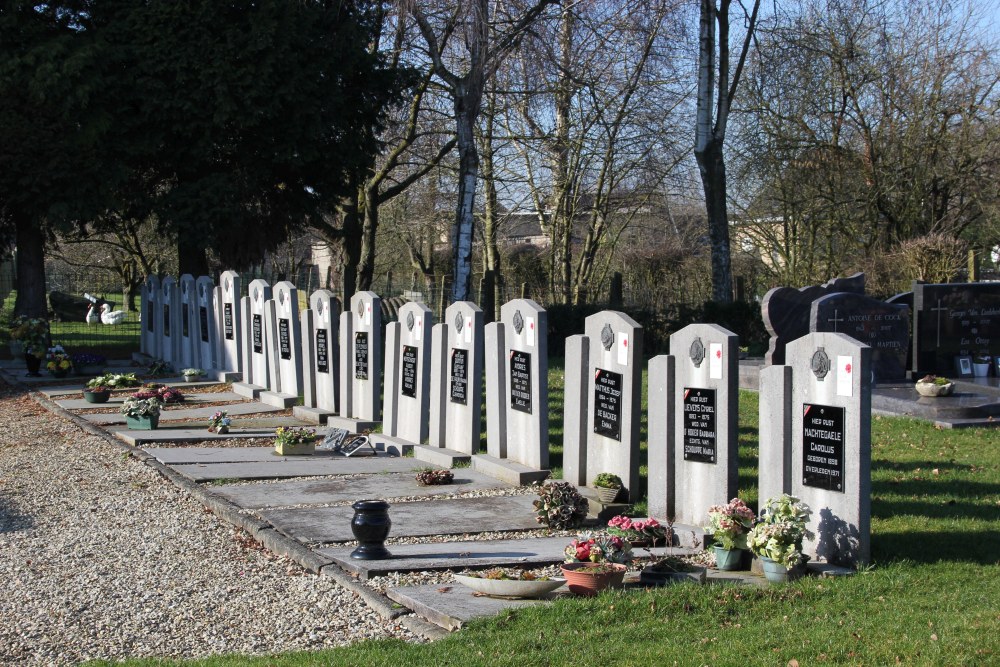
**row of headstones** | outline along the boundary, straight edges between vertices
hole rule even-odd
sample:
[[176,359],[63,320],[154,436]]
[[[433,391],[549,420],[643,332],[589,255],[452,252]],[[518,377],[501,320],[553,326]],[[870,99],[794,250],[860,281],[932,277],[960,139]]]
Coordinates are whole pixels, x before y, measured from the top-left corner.
[[1000,283],[914,284],[912,292],[898,294],[885,302],[865,295],[865,275],[860,273],[846,278],[838,278],[824,284],[799,288],[779,287],[769,291],[762,301],[762,314],[765,325],[771,336],[769,349],[765,359],[769,363],[783,363],[787,357],[785,345],[807,333],[827,331],[846,334],[873,348],[873,371],[876,382],[893,382],[905,379],[908,371],[917,377],[927,374],[950,374],[956,371],[956,358],[975,355],[1000,356]]
[[[431,311],[419,302],[400,307],[398,321],[387,323],[383,357],[380,297],[369,291],[353,295],[350,311],[340,312],[338,299],[323,289],[310,296],[310,308],[299,314],[297,293],[290,283],[251,282],[246,296],[240,296],[239,276],[225,272],[213,306],[200,316],[220,333],[216,361],[237,359],[243,387],[259,393],[263,400],[304,398],[304,410],[323,414],[329,423],[358,430],[375,424],[384,416],[382,435],[406,442],[478,456],[483,402],[487,413],[487,457],[542,471],[548,467],[547,315],[534,301],[518,299],[503,305],[499,321],[484,326],[481,310],[469,301],[451,304],[442,323],[434,324]],[[855,565],[868,560],[870,509],[870,384],[860,380],[870,372],[871,349],[845,335],[816,332],[788,345],[788,364],[768,367],[761,373],[760,498],[791,492],[815,509],[807,554],[831,562]],[[738,337],[717,325],[694,324],[670,336],[671,353],[649,361],[648,467],[650,515],[692,525],[704,525],[709,507],[736,496],[738,463]],[[601,471],[621,476],[629,501],[638,501],[643,328],[622,312],[606,311],[587,317],[584,333],[566,339],[563,478],[579,486],[589,486]],[[153,313],[151,332],[171,320],[150,302],[142,313]],[[149,348],[163,350],[177,334],[171,327]],[[231,343],[243,353],[228,357],[224,349]],[[161,284],[162,306],[169,308],[169,295]]]

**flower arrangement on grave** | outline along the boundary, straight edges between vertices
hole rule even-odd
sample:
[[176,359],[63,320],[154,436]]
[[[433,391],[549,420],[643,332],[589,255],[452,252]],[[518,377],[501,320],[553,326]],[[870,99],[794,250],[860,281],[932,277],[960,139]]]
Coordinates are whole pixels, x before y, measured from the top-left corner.
[[415,478],[418,484],[422,486],[433,485],[446,485],[452,483],[454,476],[451,470],[445,469],[434,469],[428,468],[418,472]]
[[719,547],[726,550],[747,549],[747,535],[754,525],[755,516],[753,511],[740,498],[733,498],[725,505],[711,505],[708,511],[709,525],[705,528],[712,533],[714,543]]
[[86,387],[83,392],[84,398],[88,403],[101,404],[105,403],[109,400],[111,393],[110,388],[100,385]]
[[279,455],[304,455],[312,454],[315,449],[315,442],[318,438],[314,429],[295,427],[280,427],[276,429],[275,452]]
[[772,560],[788,568],[794,567],[802,562],[802,542],[807,535],[806,524],[811,511],[806,505],[793,496],[783,495],[769,499],[761,510],[757,523],[750,531],[747,538],[748,547],[756,556]]
[[30,318],[23,316],[18,316],[12,323],[10,332],[11,340],[21,342],[25,354],[30,354],[39,359],[44,358],[48,349],[49,333],[49,322],[41,318]]
[[111,388],[101,385],[96,385],[92,386],[88,384],[87,388],[84,389],[84,393],[109,393],[111,390]]
[[196,381],[200,378],[205,375],[205,371],[199,368],[187,368],[182,370],[183,379],[187,382],[192,382]]
[[617,536],[600,533],[596,534],[585,533],[572,540],[564,550],[565,562],[615,563],[622,564],[629,563],[632,559],[631,545],[625,540]]
[[606,532],[611,535],[619,537],[632,543],[648,541],[654,543],[667,538],[667,528],[663,526],[654,518],[640,519],[635,519],[619,514],[608,521]]
[[593,485],[597,490],[599,499],[604,503],[611,503],[615,501],[621,490],[624,485],[622,479],[613,473],[603,472],[597,475],[593,481]]
[[88,367],[92,367],[104,365],[107,360],[103,355],[91,353],[76,353],[71,356],[71,360],[74,366],[78,369]]
[[45,357],[46,365],[46,369],[52,374],[56,376],[61,376],[67,374],[73,367],[70,356],[61,345],[56,345],[48,349]]
[[172,365],[170,363],[163,360],[157,359],[148,367],[147,374],[155,377],[160,376],[169,375],[174,372]]
[[163,385],[152,383],[147,383],[137,392],[132,396],[139,398],[148,398],[155,397],[165,404],[171,404],[183,402],[185,400],[185,396],[180,390]]
[[954,391],[954,384],[947,377],[932,375],[926,375],[915,383],[915,390],[922,396],[931,397],[948,396]]
[[125,399],[121,410],[122,414],[129,418],[136,419],[156,416],[160,415],[161,403],[157,397],[137,398],[135,395]]
[[991,357],[988,353],[982,352],[973,355],[973,363],[980,364],[989,364],[991,360]]
[[579,526],[586,517],[589,509],[589,503],[572,484],[565,482],[549,481],[539,487],[537,491],[539,498],[533,502],[537,522],[555,529],[563,529]]
[[140,382],[134,373],[119,374],[113,373],[106,373],[88,381],[87,387],[102,385],[114,389],[126,388],[140,386]]
[[227,411],[215,411],[209,419],[208,424],[208,431],[210,432],[227,433],[231,424],[231,419],[228,415]]
[[552,577],[538,574],[530,570],[522,570],[514,568],[494,568],[481,572],[467,572],[462,574],[465,576],[490,580],[537,581],[549,581]]

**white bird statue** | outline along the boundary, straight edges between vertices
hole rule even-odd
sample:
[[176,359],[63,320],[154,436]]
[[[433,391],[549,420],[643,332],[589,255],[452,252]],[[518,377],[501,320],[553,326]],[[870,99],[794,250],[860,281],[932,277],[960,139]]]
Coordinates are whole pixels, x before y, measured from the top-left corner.
[[91,304],[88,308],[85,319],[88,325],[96,323],[100,321],[100,318],[95,309],[94,304]]
[[101,307],[101,323],[108,325],[116,325],[121,323],[125,319],[126,313],[125,311],[110,311],[110,304],[105,303]]

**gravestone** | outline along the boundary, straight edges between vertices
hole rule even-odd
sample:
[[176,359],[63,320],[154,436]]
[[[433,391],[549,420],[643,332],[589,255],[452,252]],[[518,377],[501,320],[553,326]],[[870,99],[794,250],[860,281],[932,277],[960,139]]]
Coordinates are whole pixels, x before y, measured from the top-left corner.
[[[804,541],[803,550],[812,560],[853,567],[868,563],[870,551],[871,490],[871,348],[844,334],[836,333],[812,333],[793,342],[787,346],[789,365],[771,369],[771,373],[761,375],[760,400],[760,421],[770,420],[769,437],[760,436],[760,477],[761,503],[783,492],[798,497],[813,510],[807,528],[813,535]],[[773,419],[778,414],[790,415],[787,421]]]
[[844,333],[872,348],[872,368],[876,382],[896,382],[905,380],[907,369],[906,365],[910,339],[910,310],[907,306],[891,304],[863,295],[848,293],[837,293],[818,298],[812,303],[810,318],[810,332],[833,332]]
[[352,296],[349,310],[345,310],[340,317],[340,393],[339,414],[336,418],[328,417],[327,423],[332,426],[348,429],[355,432],[375,427],[382,418],[382,350],[381,299],[372,291],[360,291]]
[[762,316],[765,327],[770,335],[769,348],[765,356],[765,363],[770,364],[785,364],[785,347],[787,343],[809,333],[810,312],[812,302],[821,297],[840,292],[864,294],[865,286],[865,277],[862,272],[846,278],[838,278],[821,285],[808,286],[798,289],[786,287],[773,288],[765,294],[762,304]]
[[432,331],[430,405],[429,418],[429,445],[467,456],[479,453],[481,432],[484,341],[484,314],[475,303],[465,301],[453,303],[445,310],[444,321],[434,326]]
[[219,342],[218,351],[218,368],[223,371],[243,373],[242,353],[243,349],[243,321],[241,308],[242,282],[239,274],[233,271],[224,271],[220,277],[219,289],[221,308],[216,312],[218,324],[217,328]]
[[385,368],[385,389],[383,433],[407,444],[421,444],[427,439],[429,430],[429,397],[431,336],[433,315],[430,309],[422,303],[408,302],[398,310],[398,321],[390,323],[386,329]]
[[293,406],[303,392],[301,330],[301,322],[299,314],[298,293],[294,284],[288,281],[282,281],[275,284],[272,289],[272,298],[265,305],[266,339],[269,343],[268,356],[269,390],[260,394],[261,401],[267,404],[285,408]]
[[302,312],[301,317],[303,372],[304,405],[293,408],[293,415],[317,423],[325,422],[328,416],[337,413],[339,393],[339,367],[338,332],[341,312],[339,299],[329,290],[322,289],[314,291],[310,298],[310,308]]
[[[586,318],[584,340],[572,346],[566,356],[566,394],[564,414],[564,479],[576,485],[590,486],[599,473],[612,473],[622,478],[628,502],[634,502],[643,496],[639,475],[639,431],[641,396],[643,331],[641,326],[626,314],[615,311],[603,311]],[[582,386],[582,391],[571,391],[570,387]],[[567,428],[572,421],[574,428]]]
[[[692,324],[670,336],[671,364],[658,357],[650,362],[649,445],[650,512],[683,524],[699,526],[706,524],[709,506],[726,503],[737,494],[738,462],[738,336],[715,324]],[[672,377],[663,376],[672,367]]]
[[548,475],[549,456],[548,437],[548,385],[547,312],[530,299],[515,299],[501,306],[500,320],[485,327],[487,430],[487,455],[473,455],[472,467],[494,477],[517,484],[524,484],[545,479]]
[[160,359],[176,367],[180,364],[179,350],[180,328],[180,302],[176,280],[171,276],[165,276],[161,283],[160,311],[162,315],[160,323],[161,330]]
[[198,366],[197,351],[197,307],[196,280],[191,274],[185,274],[180,277],[179,283],[180,317],[180,333],[178,345],[179,355],[177,361],[180,367],[176,370]]
[[261,392],[268,388],[270,380],[269,360],[271,343],[267,340],[266,321],[266,304],[271,298],[272,291],[269,282],[257,278],[248,285],[248,296],[242,297],[240,308],[243,321],[242,327],[243,337],[241,343],[243,351],[243,381],[233,384],[233,391],[248,398],[258,398]]
[[154,359],[159,357],[160,339],[162,335],[162,328],[159,324],[160,280],[156,275],[149,275],[144,282],[141,294],[141,328],[140,349],[142,353]]
[[955,374],[956,358],[984,354],[994,358],[1000,355],[1000,283],[959,283],[955,284],[914,284],[913,369],[915,377],[931,374]]
[[217,327],[215,289],[214,280],[208,276],[202,276],[197,279],[195,287],[196,293],[195,346],[197,354],[196,365],[204,370],[213,377],[217,362],[216,358],[217,342]]

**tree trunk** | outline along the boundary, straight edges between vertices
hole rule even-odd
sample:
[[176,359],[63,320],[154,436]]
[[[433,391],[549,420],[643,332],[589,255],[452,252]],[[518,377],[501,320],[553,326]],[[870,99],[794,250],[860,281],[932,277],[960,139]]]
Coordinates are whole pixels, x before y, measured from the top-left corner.
[[479,99],[470,100],[468,95],[456,95],[457,141],[459,156],[459,171],[458,196],[454,236],[452,302],[469,300],[472,287],[472,255],[475,197],[479,166],[479,159],[473,131],[479,108]]
[[358,283],[358,268],[361,260],[362,250],[362,227],[358,202],[350,199],[344,206],[342,228],[343,234],[342,239],[344,258],[342,273],[343,307],[349,308],[350,300],[357,291]]
[[44,233],[39,225],[31,221],[19,220],[16,224],[15,241],[17,250],[16,255],[17,292],[13,314],[36,318],[47,318],[46,281],[44,263]]
[[363,201],[359,203],[359,216],[363,211],[363,223],[361,231],[361,243],[359,253],[359,260],[356,283],[359,290],[370,290],[374,280],[376,241],[376,235],[379,223],[378,198],[377,188],[367,187],[364,193]]
[[730,242],[726,196],[727,189],[725,163],[723,158],[721,142],[713,140],[708,143],[705,151],[695,151],[703,186],[708,220],[712,262],[712,300],[721,303],[728,303],[732,301],[732,284]]

